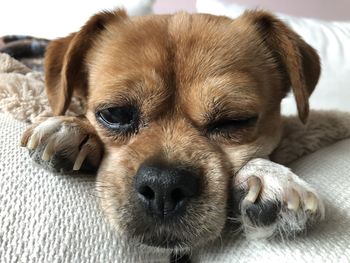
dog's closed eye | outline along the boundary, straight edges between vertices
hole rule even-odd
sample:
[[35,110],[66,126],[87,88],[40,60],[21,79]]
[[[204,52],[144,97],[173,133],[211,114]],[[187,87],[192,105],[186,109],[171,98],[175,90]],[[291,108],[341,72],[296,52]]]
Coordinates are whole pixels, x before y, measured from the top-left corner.
[[238,130],[242,128],[245,128],[253,126],[256,122],[257,120],[257,116],[251,116],[247,117],[241,117],[233,119],[224,119],[216,121],[208,125],[208,131],[212,133],[223,132],[230,132]]
[[258,115],[254,115],[250,116],[231,118],[226,118],[213,121],[209,124],[207,126],[207,132],[208,136],[219,137],[233,139],[238,139],[240,135],[243,131],[246,131],[254,127],[258,119]]

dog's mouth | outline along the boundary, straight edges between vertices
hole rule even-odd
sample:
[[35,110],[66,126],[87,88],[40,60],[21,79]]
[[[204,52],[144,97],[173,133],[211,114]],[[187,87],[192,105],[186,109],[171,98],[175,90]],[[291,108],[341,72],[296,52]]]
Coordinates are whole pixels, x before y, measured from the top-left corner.
[[145,219],[141,227],[141,224],[137,227],[134,226],[133,230],[129,229],[125,234],[135,242],[144,245],[151,247],[164,249],[177,250],[182,250],[187,249],[195,245],[193,241],[193,236],[185,231],[181,225],[178,225],[174,222],[169,221],[160,223],[159,220],[155,220],[152,225]]
[[[220,233],[225,221],[225,215],[222,213],[220,217],[215,218],[215,224],[209,224],[205,225],[205,221],[207,217],[198,216],[199,212],[193,212],[194,210],[190,208],[190,212],[184,214],[184,215],[167,220],[156,218],[153,216],[147,216],[146,214],[128,215],[127,217],[123,217],[124,221],[121,220],[117,222],[119,234],[129,242],[138,245],[138,244],[159,249],[165,249],[175,251],[186,251],[202,245],[207,242],[216,238]],[[198,211],[202,212],[202,208]],[[213,210],[215,213],[215,208]],[[127,218],[130,220],[125,220]]]
[[175,249],[179,250],[184,249],[189,247],[188,241],[187,243],[186,240],[182,240],[178,238],[171,237],[166,235],[162,235],[164,236],[152,237],[145,237],[140,240],[141,243],[148,246],[152,247],[175,250]]

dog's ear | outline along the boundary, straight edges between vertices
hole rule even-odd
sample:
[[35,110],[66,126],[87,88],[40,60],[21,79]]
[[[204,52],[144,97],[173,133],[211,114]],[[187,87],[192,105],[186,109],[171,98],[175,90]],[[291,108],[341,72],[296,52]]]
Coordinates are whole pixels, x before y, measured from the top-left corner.
[[299,117],[302,122],[306,123],[309,111],[309,97],[313,91],[319,79],[321,69],[319,56],[313,48],[309,45],[297,34],[284,23],[268,12],[260,11],[248,11],[241,16],[240,19],[246,19],[249,23],[253,24],[265,43],[278,58],[287,77],[288,83],[288,90],[291,85],[296,100]]
[[109,23],[117,23],[123,19],[127,18],[126,12],[122,10],[116,10],[109,12],[102,12],[92,16],[79,32],[73,33],[67,37],[55,40],[50,43],[45,54],[45,73],[46,91],[50,105],[54,115],[63,115],[66,111],[70,104],[72,96],[74,91],[83,96],[87,96],[88,74],[85,64],[85,58],[87,53],[92,46],[99,35],[106,27]]

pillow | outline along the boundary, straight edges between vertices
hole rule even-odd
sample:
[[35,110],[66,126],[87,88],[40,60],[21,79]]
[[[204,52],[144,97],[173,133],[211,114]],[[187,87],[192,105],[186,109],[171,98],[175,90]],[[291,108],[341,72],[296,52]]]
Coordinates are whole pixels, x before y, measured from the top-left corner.
[[[305,41],[316,49],[321,58],[322,68],[321,78],[310,100],[310,106],[314,109],[334,109],[350,111],[350,40],[350,22],[324,21],[315,19],[301,18],[281,14],[277,14],[277,16],[291,26]],[[219,15],[225,15],[229,17],[234,18],[242,14],[247,7],[240,5],[225,2],[221,0],[197,0],[196,6],[198,12]],[[282,112],[287,114],[296,113],[296,108],[294,100],[290,95],[282,101]]]
[[88,1],[78,1],[64,0],[56,1],[38,0],[32,1],[12,0],[10,1],[3,1],[1,6],[0,13],[0,36],[5,35],[32,35],[36,37],[51,38],[63,37],[73,32],[78,31],[83,24],[94,14],[102,10],[109,10],[117,7],[121,7],[126,9],[129,15],[133,16],[138,15],[142,15],[152,13],[153,5],[156,0],[110,0]]

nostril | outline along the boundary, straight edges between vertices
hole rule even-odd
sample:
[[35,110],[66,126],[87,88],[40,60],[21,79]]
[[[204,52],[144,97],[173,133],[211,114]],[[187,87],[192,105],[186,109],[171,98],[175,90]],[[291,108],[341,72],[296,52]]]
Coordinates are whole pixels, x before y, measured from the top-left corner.
[[184,192],[179,188],[174,189],[171,193],[171,197],[172,201],[176,204],[183,200],[185,197]]
[[139,188],[139,193],[143,196],[148,200],[153,200],[155,198],[155,194],[153,190],[148,186],[143,186]]

